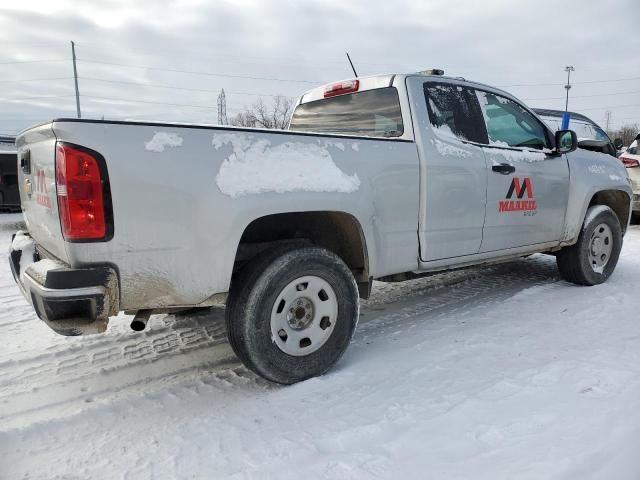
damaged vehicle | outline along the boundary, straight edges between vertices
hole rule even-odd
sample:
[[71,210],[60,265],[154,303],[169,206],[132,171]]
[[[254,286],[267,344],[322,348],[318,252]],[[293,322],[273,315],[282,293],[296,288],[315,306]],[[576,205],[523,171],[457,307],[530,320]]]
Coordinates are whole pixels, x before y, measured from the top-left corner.
[[632,193],[624,166],[614,157],[579,149],[575,131],[552,131],[525,104],[503,90],[433,71],[410,74],[393,74],[349,79],[310,90],[298,99],[288,131],[202,125],[59,118],[30,128],[18,135],[19,185],[27,230],[15,234],[9,256],[15,280],[39,317],[61,335],[105,332],[109,318],[121,311],[136,314],[131,327],[143,329],[152,313],[225,304],[230,345],[248,368],[271,381],[288,384],[325,373],[342,357],[357,327],[360,298],[368,298],[373,280],[400,281],[435,272],[510,260],[536,253],[554,254],[562,277],[581,286],[604,283],[615,269],[630,215]]

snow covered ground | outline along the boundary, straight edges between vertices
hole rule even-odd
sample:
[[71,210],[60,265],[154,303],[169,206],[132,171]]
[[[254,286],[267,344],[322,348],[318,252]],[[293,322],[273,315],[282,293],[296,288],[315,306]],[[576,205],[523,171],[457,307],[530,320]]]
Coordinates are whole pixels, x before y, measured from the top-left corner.
[[[226,342],[222,309],[179,315],[153,316],[147,332],[131,333],[126,315],[113,320],[106,335],[70,339],[55,335],[37,319],[13,283],[7,262],[0,263],[0,478],[92,479],[96,478],[155,479],[173,478],[346,479],[356,478],[437,479],[639,479],[640,471],[640,227],[631,227],[617,271],[607,284],[590,288],[574,286],[559,280],[553,257],[538,256],[498,266],[480,268],[397,284],[377,284],[372,299],[365,304],[357,337],[337,368],[325,376],[289,387],[268,385],[240,365]],[[0,248],[7,248],[12,232],[19,227],[19,215],[0,216]]]

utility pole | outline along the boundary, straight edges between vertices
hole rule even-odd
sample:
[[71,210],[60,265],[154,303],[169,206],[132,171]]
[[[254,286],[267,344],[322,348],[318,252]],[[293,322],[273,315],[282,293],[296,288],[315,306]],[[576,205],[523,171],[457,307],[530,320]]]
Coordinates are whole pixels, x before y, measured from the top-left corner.
[[74,76],[75,88],[76,104],[77,114],[77,118],[81,118],[80,100],[79,96],[78,79],[76,61],[75,46],[75,42],[71,41],[72,56]]
[[605,113],[606,127],[606,131],[608,135],[610,131],[610,123],[612,115],[612,112],[608,110]]
[[566,97],[565,112],[563,116],[562,127],[563,130],[568,129],[569,125],[568,101],[569,99],[569,90],[571,89],[570,78],[571,72],[576,70],[573,66],[565,66],[565,70],[567,73],[567,83],[564,88],[566,89]]
[[218,96],[217,105],[218,103],[218,125],[227,125],[228,123],[227,115],[226,110],[226,98],[225,93],[223,88]]

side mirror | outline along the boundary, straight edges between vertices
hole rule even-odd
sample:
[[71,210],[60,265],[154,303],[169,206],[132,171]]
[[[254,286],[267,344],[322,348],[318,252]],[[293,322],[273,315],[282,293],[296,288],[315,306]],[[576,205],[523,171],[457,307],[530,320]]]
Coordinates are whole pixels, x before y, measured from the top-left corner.
[[566,153],[570,153],[578,148],[578,143],[577,136],[575,132],[571,130],[560,130],[555,132],[556,153],[561,154]]
[[620,138],[616,138],[614,141],[614,145],[617,150],[621,149],[624,145],[623,140]]

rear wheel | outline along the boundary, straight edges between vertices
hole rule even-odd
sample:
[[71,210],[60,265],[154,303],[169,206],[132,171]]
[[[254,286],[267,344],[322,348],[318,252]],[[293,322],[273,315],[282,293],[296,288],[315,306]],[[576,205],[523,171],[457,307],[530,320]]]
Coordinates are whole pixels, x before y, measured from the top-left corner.
[[359,313],[357,286],[350,270],[339,257],[327,250],[312,246],[277,248],[262,255],[260,259],[245,266],[233,281],[227,304],[226,319],[229,340],[235,352],[248,368],[267,379],[278,383],[289,384],[323,374],[337,362],[346,349],[355,330]]
[[587,212],[584,225],[578,239],[577,243],[558,252],[556,256],[557,263],[561,274],[564,279],[575,284],[591,286],[602,283],[613,273],[617,263],[622,245],[622,232],[620,222],[613,210],[606,206],[597,205],[590,208]]

